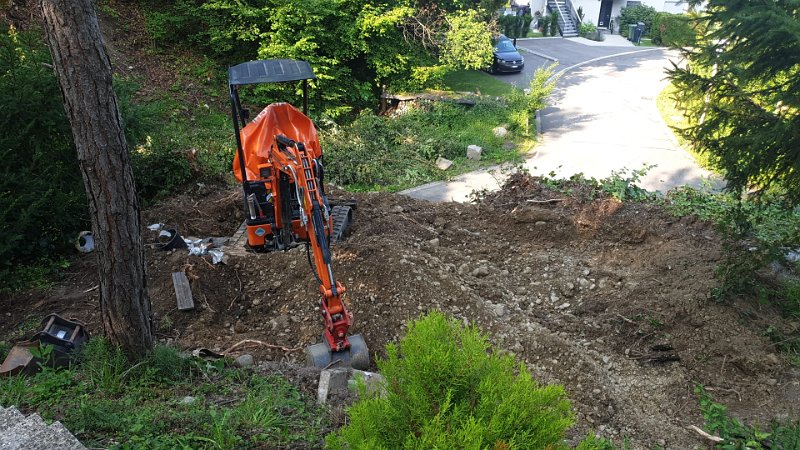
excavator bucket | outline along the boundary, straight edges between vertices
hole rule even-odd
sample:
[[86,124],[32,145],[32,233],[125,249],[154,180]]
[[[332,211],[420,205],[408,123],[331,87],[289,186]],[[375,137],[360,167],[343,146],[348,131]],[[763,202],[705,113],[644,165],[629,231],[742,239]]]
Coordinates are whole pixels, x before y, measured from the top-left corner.
[[350,348],[346,350],[336,352],[332,351],[325,339],[320,343],[314,344],[306,347],[307,365],[316,367],[322,369],[330,367],[350,367],[360,370],[368,370],[370,361],[368,348],[361,334],[349,336]]

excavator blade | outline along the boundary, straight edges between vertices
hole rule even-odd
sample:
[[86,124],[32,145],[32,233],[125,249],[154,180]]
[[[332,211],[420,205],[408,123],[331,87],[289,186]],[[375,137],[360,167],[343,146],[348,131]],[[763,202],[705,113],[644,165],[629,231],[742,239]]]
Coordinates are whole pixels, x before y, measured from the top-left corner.
[[352,335],[347,338],[350,343],[350,348],[346,350],[337,352],[333,352],[326,342],[314,344],[306,347],[307,365],[316,367],[321,369],[331,367],[350,367],[360,370],[367,370],[369,367],[369,352],[366,343],[361,335]]

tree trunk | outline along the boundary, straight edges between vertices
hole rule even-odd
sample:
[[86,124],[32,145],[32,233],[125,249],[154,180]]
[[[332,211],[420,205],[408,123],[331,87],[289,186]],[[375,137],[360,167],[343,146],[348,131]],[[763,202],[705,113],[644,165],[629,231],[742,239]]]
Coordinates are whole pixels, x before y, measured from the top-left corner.
[[40,0],[46,32],[58,80],[77,149],[78,157],[90,204],[91,218],[99,269],[101,308],[105,334],[113,344],[121,346],[131,358],[141,358],[153,347],[151,309],[146,287],[146,273],[140,223],[140,213],[128,151],[115,94],[113,90],[111,64],[106,52],[92,0]]

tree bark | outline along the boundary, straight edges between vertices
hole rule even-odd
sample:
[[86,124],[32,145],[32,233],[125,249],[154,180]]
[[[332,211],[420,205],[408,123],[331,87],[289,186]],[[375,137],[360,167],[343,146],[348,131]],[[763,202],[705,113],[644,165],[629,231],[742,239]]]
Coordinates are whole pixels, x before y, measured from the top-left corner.
[[65,108],[70,121],[82,173],[89,200],[96,255],[98,259],[101,309],[105,334],[113,344],[121,346],[132,359],[141,358],[153,348],[151,308],[146,286],[146,272],[140,222],[140,211],[125,137],[116,97],[113,90],[111,64],[106,52],[92,0],[41,0],[40,4],[43,14],[46,32],[58,81],[63,95]]

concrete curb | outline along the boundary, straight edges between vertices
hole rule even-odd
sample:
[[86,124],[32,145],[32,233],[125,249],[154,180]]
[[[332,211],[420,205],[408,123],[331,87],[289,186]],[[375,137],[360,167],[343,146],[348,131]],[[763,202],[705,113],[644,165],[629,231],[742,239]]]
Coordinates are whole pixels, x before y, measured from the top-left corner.
[[522,47],[518,47],[517,50],[521,50],[527,53],[529,53],[554,62],[558,63],[559,61],[557,58],[538,52]]

